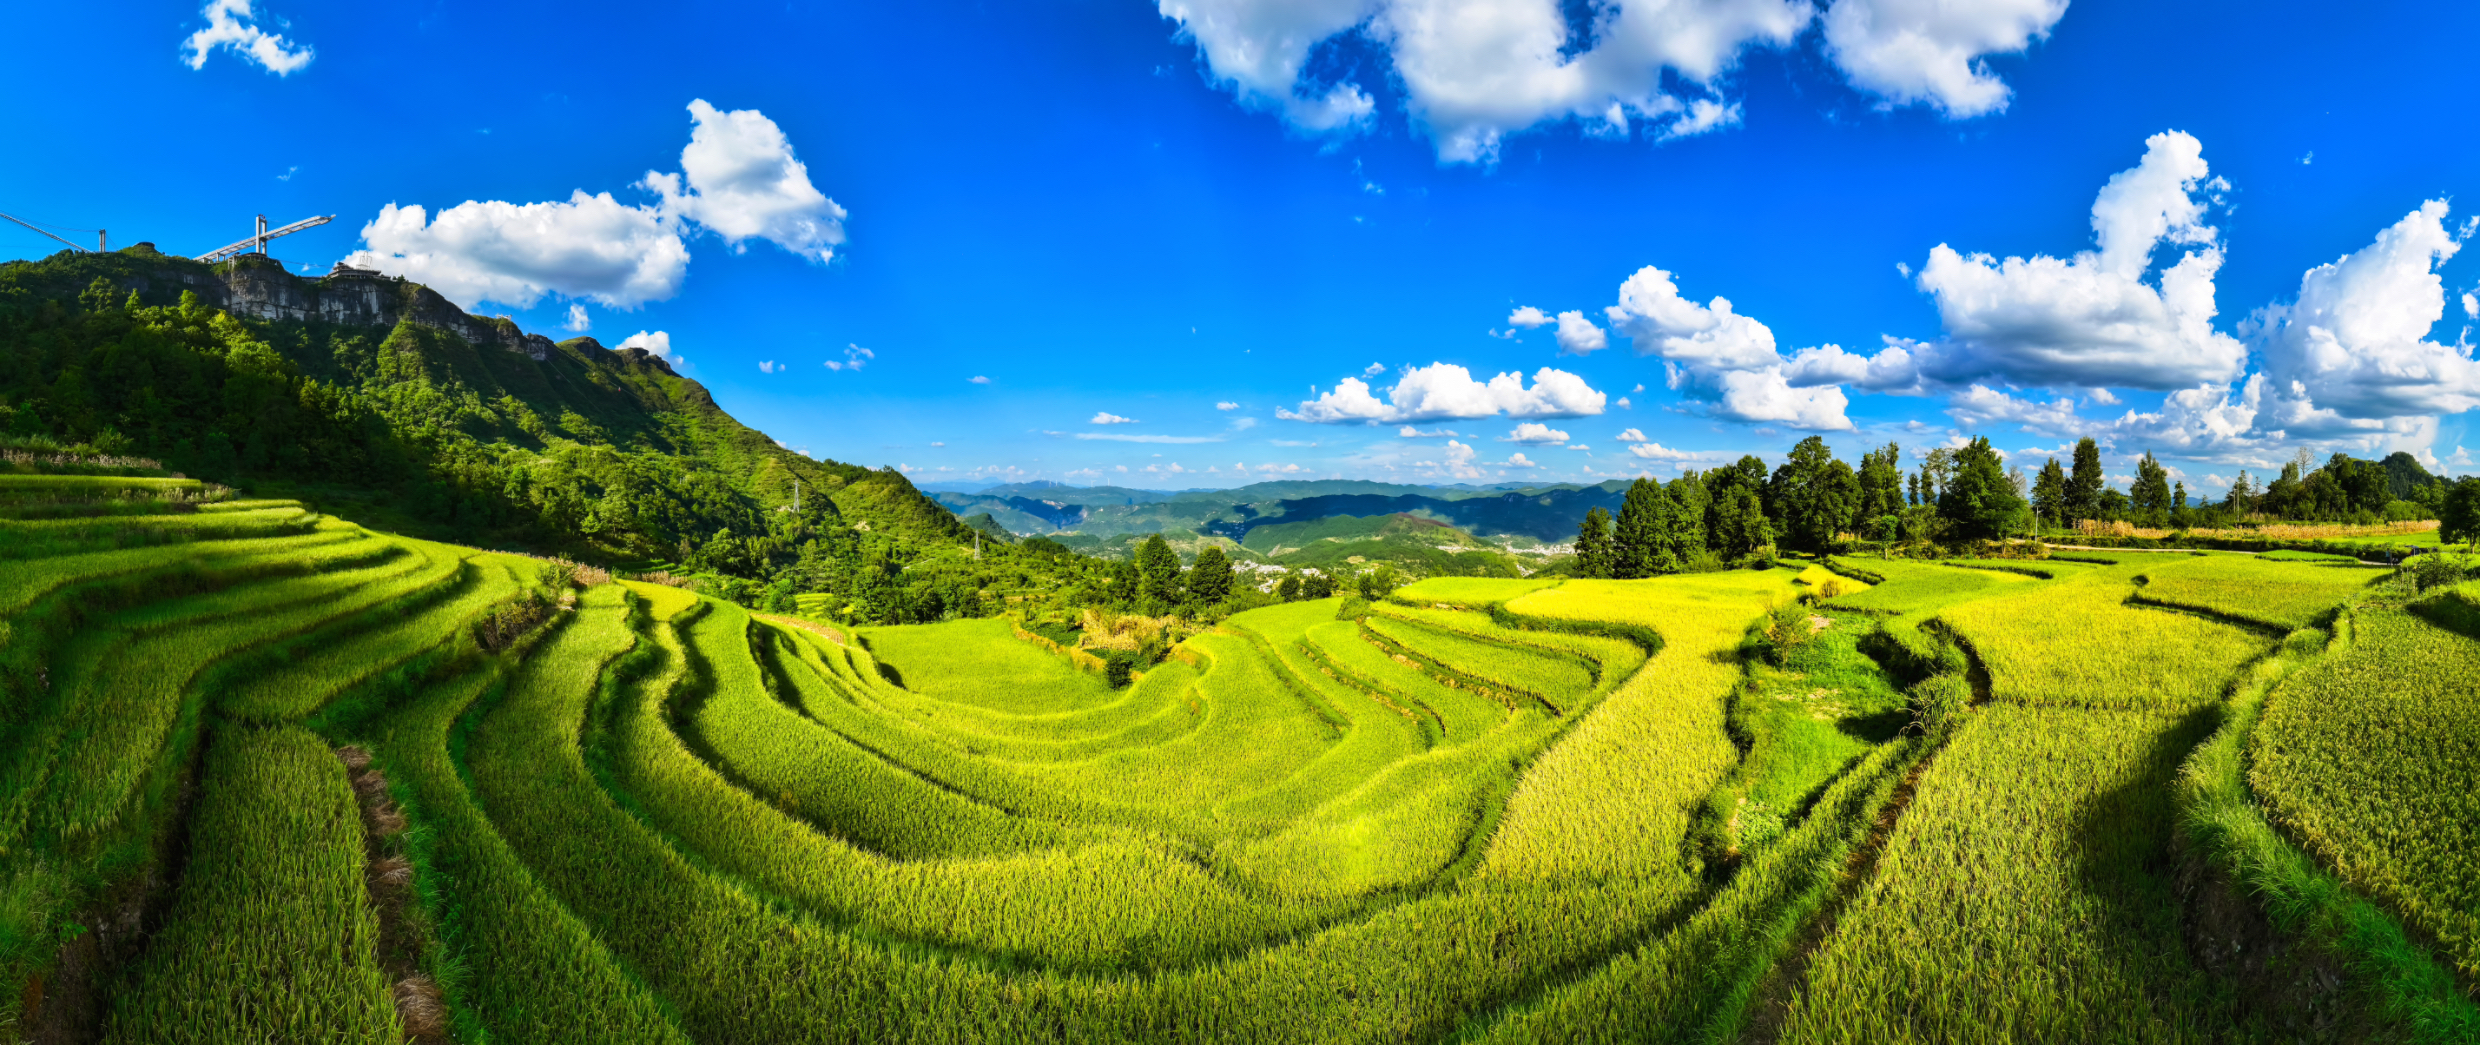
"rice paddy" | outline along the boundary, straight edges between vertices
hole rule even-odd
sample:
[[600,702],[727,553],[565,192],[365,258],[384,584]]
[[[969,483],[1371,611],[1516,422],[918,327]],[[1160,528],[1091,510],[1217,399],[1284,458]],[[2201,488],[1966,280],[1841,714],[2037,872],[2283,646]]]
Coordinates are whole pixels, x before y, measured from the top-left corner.
[[[0,574],[0,961],[21,988],[0,994],[0,1040],[570,1042],[2281,1041],[2242,985],[2191,951],[2180,768],[2230,713],[2251,724],[2249,772],[2218,800],[2261,809],[2282,834],[2250,836],[2331,870],[2467,983],[2480,968],[2472,679],[2480,642],[2404,608],[2377,571],[2316,558],[2087,553],[2080,562],[1848,560],[1629,581],[1431,579],[1344,614],[1344,599],[1280,603],[1229,616],[1123,687],[1000,618],[828,632],[651,583],[551,589],[535,561],[371,533],[291,503],[140,512],[191,487],[82,481],[13,498],[62,508],[0,521],[24,536]],[[481,641],[474,623],[514,604],[556,607],[517,637]],[[2282,634],[2339,620],[2350,641],[2284,645]]]

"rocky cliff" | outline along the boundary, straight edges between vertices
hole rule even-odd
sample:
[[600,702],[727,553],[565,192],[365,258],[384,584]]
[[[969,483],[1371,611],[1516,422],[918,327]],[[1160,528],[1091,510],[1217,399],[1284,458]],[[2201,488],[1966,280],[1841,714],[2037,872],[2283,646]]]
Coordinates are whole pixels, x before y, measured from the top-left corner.
[[324,277],[302,277],[286,271],[278,260],[250,253],[213,265],[159,253],[144,242],[116,254],[137,264],[123,266],[114,284],[148,298],[172,288],[194,291],[203,302],[238,315],[269,321],[287,320],[325,322],[343,325],[393,327],[403,320],[451,332],[478,346],[493,346],[544,360],[555,343],[544,335],[523,333],[509,317],[477,318],[425,286],[360,270],[346,270]]

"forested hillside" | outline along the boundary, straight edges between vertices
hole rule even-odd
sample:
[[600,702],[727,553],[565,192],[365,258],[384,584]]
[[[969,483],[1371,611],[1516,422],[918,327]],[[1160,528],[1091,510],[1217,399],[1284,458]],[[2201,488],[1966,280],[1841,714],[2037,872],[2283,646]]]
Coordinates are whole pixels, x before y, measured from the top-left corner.
[[[467,543],[579,554],[607,560],[662,560],[760,579],[801,560],[805,543],[854,546],[901,540],[943,542],[970,539],[954,516],[918,493],[900,474],[794,454],[724,413],[702,386],[642,349],[612,350],[587,337],[554,344],[503,319],[476,319],[417,283],[348,273],[306,280],[254,255],[213,266],[161,254],[145,243],[113,254],[68,254],[0,266],[0,430],[21,446],[83,447],[96,454],[149,458],[192,476],[347,508],[375,523]],[[798,517],[789,511],[797,482],[805,492]]]

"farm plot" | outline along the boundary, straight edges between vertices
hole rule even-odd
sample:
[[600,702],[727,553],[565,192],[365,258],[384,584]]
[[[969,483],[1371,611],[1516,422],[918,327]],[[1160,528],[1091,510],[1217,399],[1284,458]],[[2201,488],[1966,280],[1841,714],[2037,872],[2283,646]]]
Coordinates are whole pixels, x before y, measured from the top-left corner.
[[2145,566],[2141,577],[2146,581],[2133,597],[2138,602],[2205,613],[2288,632],[2309,625],[2332,613],[2352,594],[2389,574],[2385,567],[2363,566],[2354,562],[2216,554]]
[[2353,885],[2395,906],[2412,926],[2433,937],[2466,978],[2480,974],[2480,795],[2480,641],[2434,626],[2395,606],[2379,604],[2355,612],[2348,625],[2349,640],[2271,694],[2254,736],[2249,783],[2278,825]]

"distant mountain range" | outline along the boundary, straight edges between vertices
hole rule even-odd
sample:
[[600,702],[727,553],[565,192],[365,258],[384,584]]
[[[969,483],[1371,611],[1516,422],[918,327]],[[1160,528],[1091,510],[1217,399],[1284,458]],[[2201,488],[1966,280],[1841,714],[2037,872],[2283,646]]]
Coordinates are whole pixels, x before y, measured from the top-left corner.
[[1181,533],[1223,537],[1253,548],[1249,535],[1261,527],[1306,523],[1339,517],[1407,516],[1444,523],[1479,537],[1522,538],[1555,544],[1570,539],[1592,507],[1617,512],[1627,483],[1469,486],[1461,485],[1424,486],[1345,480],[1270,481],[1226,490],[1155,491],[1120,487],[1074,487],[1048,482],[996,485],[969,492],[936,486],[925,488],[936,501],[962,517],[988,513],[998,524],[1019,535],[1079,535],[1105,540],[1127,534]]

